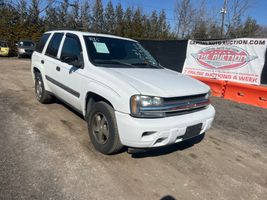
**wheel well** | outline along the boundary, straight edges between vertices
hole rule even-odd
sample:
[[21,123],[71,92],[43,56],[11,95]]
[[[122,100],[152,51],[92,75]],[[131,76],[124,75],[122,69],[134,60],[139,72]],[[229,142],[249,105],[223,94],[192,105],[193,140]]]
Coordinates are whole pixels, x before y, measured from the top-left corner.
[[33,69],[34,74],[39,73],[41,73],[39,69],[35,67]]
[[113,108],[114,108],[113,106],[108,100],[101,96],[97,94],[92,92],[88,92],[86,96],[86,102],[85,100],[86,106],[85,104],[86,118],[87,118],[90,110],[93,104],[93,103],[102,101],[108,104]]

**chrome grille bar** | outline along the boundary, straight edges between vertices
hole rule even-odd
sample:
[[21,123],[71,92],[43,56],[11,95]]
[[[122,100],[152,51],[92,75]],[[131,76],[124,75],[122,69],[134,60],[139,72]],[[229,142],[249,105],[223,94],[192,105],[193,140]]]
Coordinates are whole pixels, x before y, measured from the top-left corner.
[[[206,99],[204,94],[202,97],[199,97],[190,99],[190,96],[183,98],[183,100],[168,101],[168,98],[166,102],[165,100],[162,106],[152,107],[143,107],[139,110],[142,112],[162,112],[169,113],[181,111],[188,111],[206,107],[206,105],[207,107],[210,103],[209,99]],[[186,99],[188,100],[185,100]]]

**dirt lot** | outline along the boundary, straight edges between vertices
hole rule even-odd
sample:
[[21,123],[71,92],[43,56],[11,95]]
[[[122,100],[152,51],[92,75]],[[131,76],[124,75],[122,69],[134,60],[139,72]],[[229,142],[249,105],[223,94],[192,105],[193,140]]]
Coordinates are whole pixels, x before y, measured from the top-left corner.
[[218,200],[225,199],[244,199],[248,200],[267,199],[267,110],[213,98],[212,101],[217,113],[213,128],[206,133],[206,137],[199,143],[189,142],[161,149],[133,155],[126,152],[111,156],[105,156],[95,151],[89,140],[86,124],[82,117],[58,101],[48,105],[43,105],[35,101],[33,83],[30,72],[30,60],[24,59],[18,60],[14,58],[0,58],[0,181],[0,199],[163,199],[177,199],[189,200],[214,199]]

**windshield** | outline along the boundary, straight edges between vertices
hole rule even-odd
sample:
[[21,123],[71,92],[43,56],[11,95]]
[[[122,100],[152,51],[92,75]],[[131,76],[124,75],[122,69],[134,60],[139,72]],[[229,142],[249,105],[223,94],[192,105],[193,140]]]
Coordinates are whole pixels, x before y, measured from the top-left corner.
[[0,42],[0,47],[8,47],[6,42]]
[[139,43],[132,41],[120,39],[104,37],[92,36],[84,36],[85,41],[89,58],[96,66],[107,67],[113,67],[136,68],[162,68],[158,62],[153,58],[149,52],[142,47]]
[[36,46],[35,45],[33,42],[29,41],[20,41],[19,44],[19,46],[32,47]]

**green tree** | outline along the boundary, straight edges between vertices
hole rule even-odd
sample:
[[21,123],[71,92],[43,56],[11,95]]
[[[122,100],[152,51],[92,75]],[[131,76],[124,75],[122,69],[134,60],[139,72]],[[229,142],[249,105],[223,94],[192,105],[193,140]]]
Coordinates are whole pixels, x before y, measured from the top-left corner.
[[81,7],[81,22],[82,30],[87,31],[89,31],[91,28],[90,17],[91,19],[90,11],[90,7],[88,1],[84,1],[84,2]]
[[123,36],[123,19],[124,13],[121,3],[118,3],[115,10],[115,23],[116,25],[115,30],[115,34],[118,35]]
[[28,15],[27,4],[26,0],[20,0],[18,4],[18,7],[17,7],[19,14],[20,22],[26,22],[28,19]]
[[93,8],[92,23],[92,30],[95,32],[99,33],[104,32],[104,25],[103,8],[102,1],[100,0],[96,0]]
[[58,22],[57,27],[60,28],[68,28],[68,20],[69,14],[68,16],[69,1],[67,0],[62,0],[64,1],[60,3],[60,7],[57,8]]
[[151,24],[149,16],[145,15],[143,15],[143,28],[144,26],[143,34],[142,38],[150,38],[151,32]]
[[158,30],[159,30],[158,16],[157,11],[154,10],[151,15],[149,20],[150,28],[149,34],[149,38],[154,39],[158,38],[159,36]]
[[38,0],[32,0],[29,9],[29,23],[27,27],[28,29],[28,35],[27,39],[31,39],[35,41],[38,41],[40,37],[44,31],[44,25],[42,20],[40,17],[40,1]]
[[52,6],[51,6],[46,9],[45,19],[44,17],[44,19],[45,29],[47,30],[51,30],[55,29],[60,28],[59,13],[58,13],[56,8]]
[[142,13],[140,8],[137,8],[134,13],[133,16],[133,20],[132,25],[134,29],[134,33],[133,37],[138,38],[142,38],[143,34],[143,26],[142,21],[143,23],[142,17]]
[[210,39],[221,39],[221,27],[220,27],[215,23],[210,23],[209,26],[209,32],[208,34]]
[[129,7],[128,7],[125,12],[124,14],[123,21],[124,36],[128,37],[132,37],[133,35],[133,29],[132,20],[133,16],[132,9]]
[[158,38],[160,39],[164,39],[168,38],[168,34],[169,32],[170,26],[167,22],[166,18],[166,14],[164,10],[161,10],[160,15],[159,13],[158,24]]
[[109,1],[105,9],[104,18],[104,25],[105,23],[104,30],[105,32],[111,34],[115,32],[115,14],[113,5],[111,1]]
[[208,39],[209,35],[208,37],[208,30],[207,23],[205,21],[201,21],[197,23],[194,27],[192,31],[191,36],[194,39]]
[[71,4],[71,8],[68,19],[68,28],[73,29],[77,29],[81,28],[81,24],[80,11],[80,5],[78,0],[75,0],[73,4]]
[[260,27],[257,23],[255,19],[253,19],[250,17],[248,17],[245,22],[241,31],[240,37],[257,37],[260,31]]
[[32,0],[31,3],[29,10],[29,18],[31,23],[33,24],[40,23],[40,19],[39,16],[40,12],[39,5],[39,0]]

